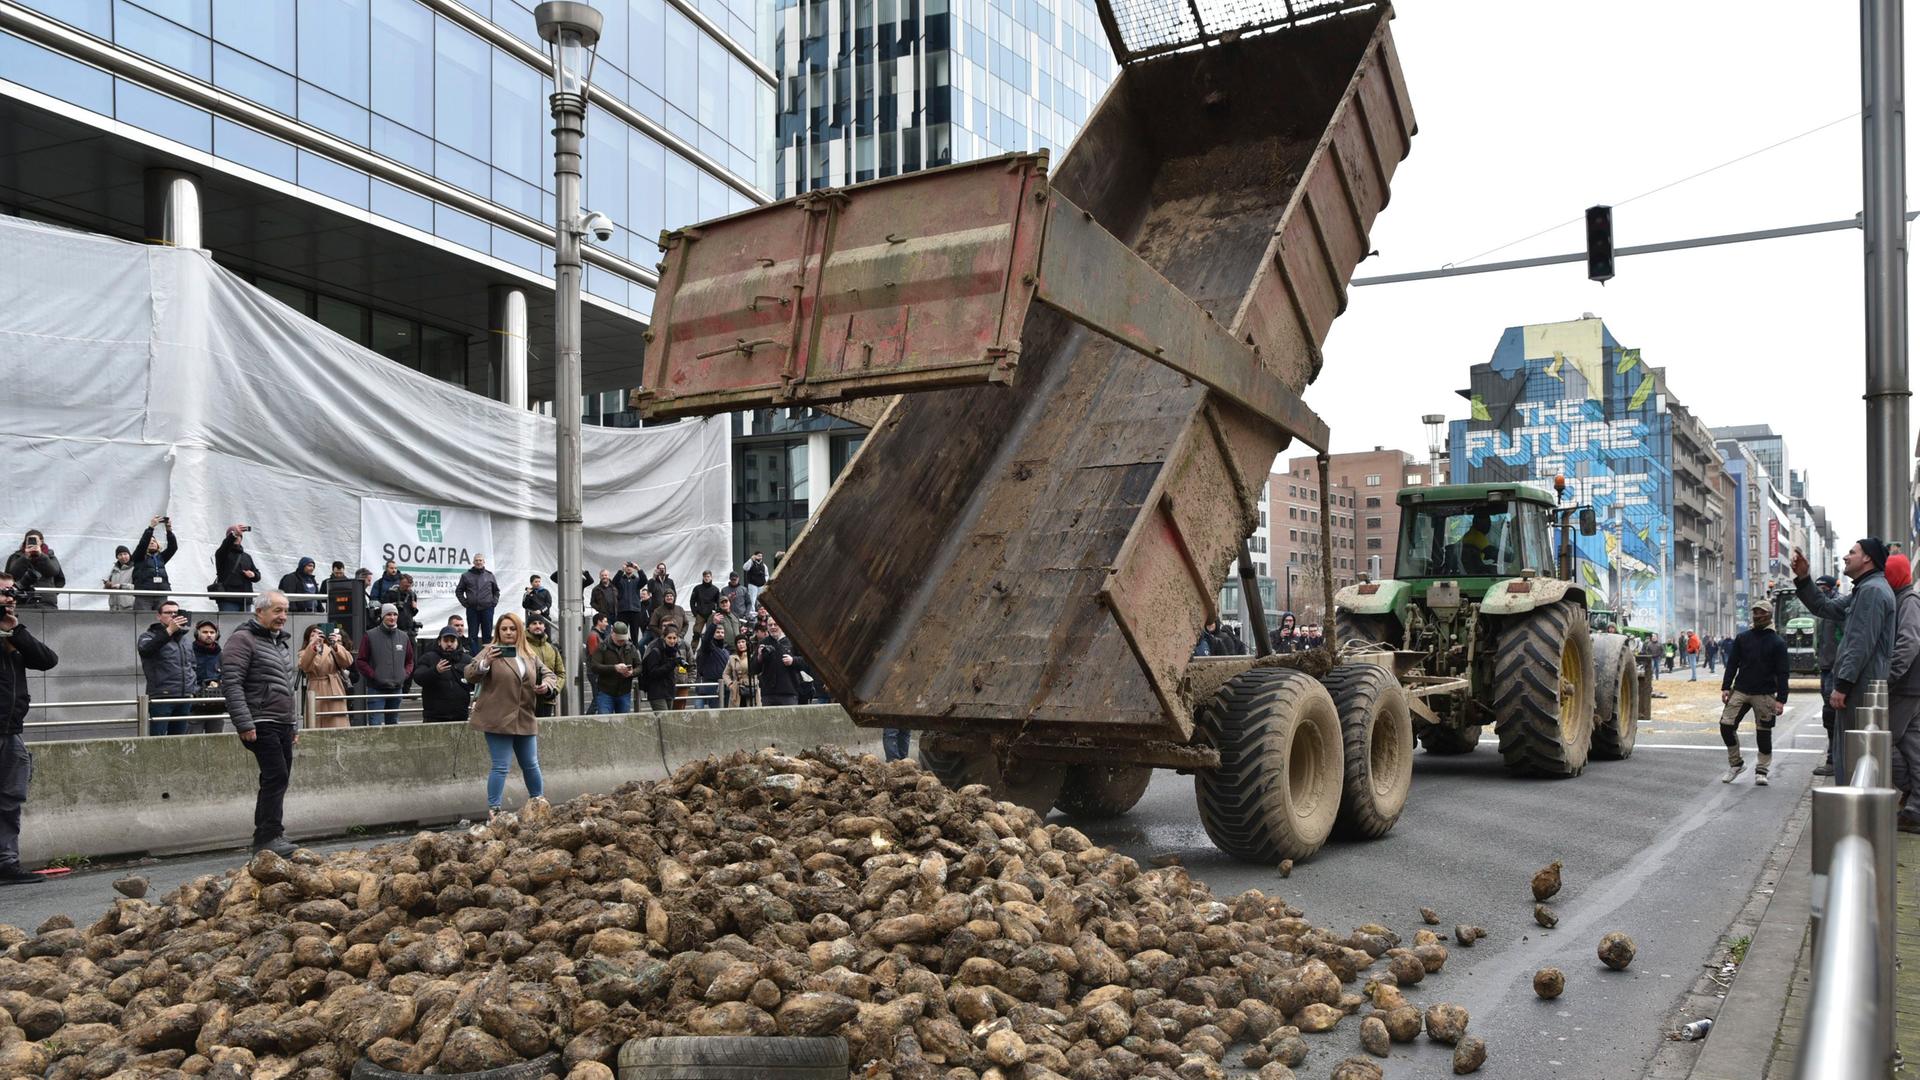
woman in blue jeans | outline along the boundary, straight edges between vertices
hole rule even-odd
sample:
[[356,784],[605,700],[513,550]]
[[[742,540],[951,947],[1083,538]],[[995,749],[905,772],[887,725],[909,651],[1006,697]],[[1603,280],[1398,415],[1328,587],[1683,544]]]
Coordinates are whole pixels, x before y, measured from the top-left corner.
[[482,648],[466,670],[467,681],[479,688],[468,722],[485,735],[492,763],[486,789],[490,818],[501,811],[507,776],[513,760],[517,758],[530,799],[543,796],[544,784],[538,761],[535,707],[540,700],[552,697],[559,689],[559,680],[525,644],[523,623],[516,613],[501,614],[494,625],[492,642]]

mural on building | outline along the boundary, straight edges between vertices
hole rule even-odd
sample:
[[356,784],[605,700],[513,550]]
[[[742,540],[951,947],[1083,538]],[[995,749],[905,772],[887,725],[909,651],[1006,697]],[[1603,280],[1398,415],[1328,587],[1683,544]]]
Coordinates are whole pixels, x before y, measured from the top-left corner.
[[1654,625],[1664,602],[1660,549],[1672,533],[1671,421],[1658,378],[1635,349],[1621,348],[1598,318],[1572,322],[1511,327],[1504,332],[1488,363],[1473,366],[1470,373],[1470,419],[1451,422],[1449,436],[1455,482],[1475,483],[1530,482],[1550,490],[1555,475],[1567,478],[1569,501],[1594,506],[1601,526],[1600,535],[1576,538],[1577,578],[1638,624]]

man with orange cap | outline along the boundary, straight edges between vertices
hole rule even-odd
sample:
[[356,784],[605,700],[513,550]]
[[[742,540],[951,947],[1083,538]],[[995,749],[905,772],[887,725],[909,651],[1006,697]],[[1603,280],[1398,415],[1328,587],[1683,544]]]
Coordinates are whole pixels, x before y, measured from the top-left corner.
[[1920,805],[1914,805],[1913,790],[1920,782],[1920,723],[1913,722],[1920,716],[1920,661],[1920,591],[1913,587],[1910,559],[1902,553],[1888,556],[1885,573],[1889,585],[1894,589],[1896,604],[1894,643],[1888,679],[1889,726],[1891,734],[1893,783],[1902,793],[1903,805],[1897,819],[1897,828],[1905,832],[1920,832]]

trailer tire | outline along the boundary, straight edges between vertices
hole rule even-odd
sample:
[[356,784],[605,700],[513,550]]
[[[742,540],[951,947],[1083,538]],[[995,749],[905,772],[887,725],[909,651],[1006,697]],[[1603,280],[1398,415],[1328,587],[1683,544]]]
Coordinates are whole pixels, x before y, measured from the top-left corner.
[[1453,728],[1434,725],[1423,730],[1418,737],[1423,749],[1429,754],[1445,756],[1469,753],[1476,749],[1483,734],[1483,725],[1475,725],[1459,728]]
[[1400,683],[1389,671],[1375,664],[1358,663],[1335,666],[1323,680],[1338,710],[1342,732],[1344,768],[1342,797],[1333,835],[1349,839],[1376,839],[1391,831],[1403,811],[1411,791],[1414,742],[1411,715]]
[[1220,754],[1220,766],[1195,773],[1196,798],[1203,827],[1218,848],[1236,859],[1269,864],[1309,857],[1325,843],[1340,808],[1342,759],[1339,715],[1324,685],[1300,671],[1279,667],[1255,667],[1233,678],[1200,708],[1196,724]]
[[1594,638],[1595,701],[1591,757],[1600,760],[1624,760],[1632,754],[1640,721],[1639,666],[1636,652],[1630,639],[1623,635],[1602,634]]
[[1496,641],[1494,714],[1500,751],[1507,767],[1516,774],[1552,778],[1569,778],[1580,775],[1587,763],[1593,734],[1594,705],[1592,641],[1584,611],[1576,604],[1560,602],[1502,620]]
[[1064,781],[1053,805],[1065,814],[1080,819],[1095,820],[1124,815],[1142,798],[1153,777],[1153,769],[1145,766],[1082,764],[1066,767]]
[[1334,647],[1341,648],[1353,641],[1387,644],[1397,649],[1403,640],[1403,631],[1398,620],[1391,615],[1364,615],[1336,609],[1334,622],[1335,632]]
[[619,1080],[847,1080],[849,1050],[842,1037],[724,1036],[668,1036],[632,1039],[622,1046],[617,1058]]
[[1061,793],[1064,773],[1060,767],[1044,762],[1023,763],[1016,761],[1010,775],[1003,771],[997,749],[983,740],[961,750],[935,750],[922,738],[918,753],[921,765],[940,779],[944,785],[955,791],[970,784],[983,784],[991,790],[995,798],[1030,809],[1044,819]]

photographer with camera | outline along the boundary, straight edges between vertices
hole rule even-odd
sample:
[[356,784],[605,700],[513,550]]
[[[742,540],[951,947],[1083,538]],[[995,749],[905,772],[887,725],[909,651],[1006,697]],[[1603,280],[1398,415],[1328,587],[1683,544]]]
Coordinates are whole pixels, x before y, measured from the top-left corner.
[[523,591],[522,606],[524,618],[530,626],[533,619],[538,618],[544,622],[552,616],[553,600],[551,591],[543,586],[542,576],[536,573],[530,576],[529,583]]
[[148,697],[154,699],[177,699],[150,703],[149,734],[155,736],[188,734],[193,703],[182,699],[195,698],[201,687],[186,615],[175,601],[168,600],[161,607],[157,619],[137,640],[137,650],[145,677]]
[[776,620],[769,616],[765,620],[763,635],[754,647],[753,658],[750,662],[750,673],[757,679],[763,705],[793,705],[799,703],[802,686],[797,658],[788,639],[783,635]]
[[[250,554],[243,549],[243,536],[252,530],[250,525],[236,524],[227,529],[225,536],[214,555],[215,577],[209,592],[252,593],[260,575]],[[238,612],[247,610],[247,602],[239,599],[218,599],[217,610]]]
[[307,627],[297,661],[298,668],[306,677],[310,688],[316,697],[311,726],[317,728],[342,728],[350,725],[344,672],[349,671],[355,659],[345,646],[340,628],[333,623]]
[[[166,592],[171,588],[167,565],[178,550],[178,543],[171,526],[171,518],[163,515],[151,518],[149,525],[133,547],[134,559],[133,585],[136,590]],[[135,609],[158,611],[167,599],[163,596],[139,596],[133,600]],[[166,542],[163,550],[155,528],[164,528]]]
[[19,863],[19,835],[22,809],[27,798],[33,759],[23,739],[24,722],[31,703],[27,670],[49,671],[59,663],[54,651],[33,637],[15,615],[19,600],[18,583],[10,572],[0,573],[0,885],[39,882],[40,876],[23,871]]
[[60,562],[46,542],[43,533],[36,529],[26,532],[21,547],[9,556],[4,570],[12,578],[17,606],[23,608],[57,608],[57,602],[53,596],[36,592],[38,588],[65,588],[66,580]]

